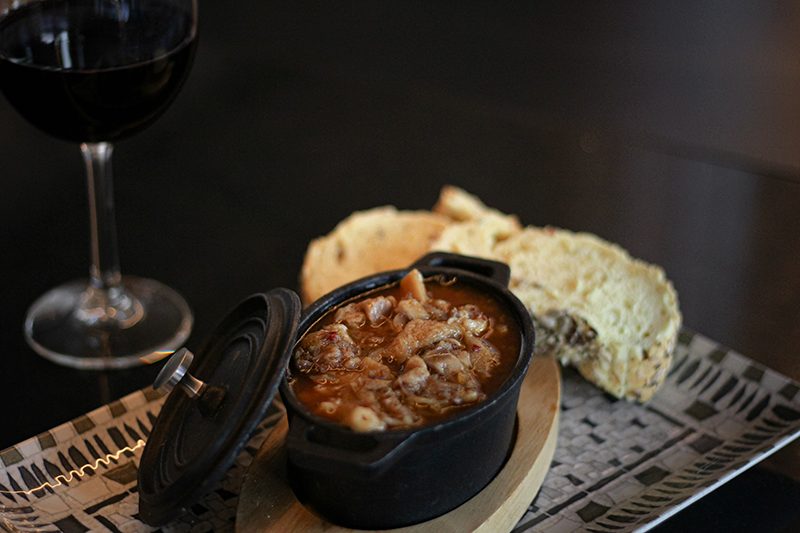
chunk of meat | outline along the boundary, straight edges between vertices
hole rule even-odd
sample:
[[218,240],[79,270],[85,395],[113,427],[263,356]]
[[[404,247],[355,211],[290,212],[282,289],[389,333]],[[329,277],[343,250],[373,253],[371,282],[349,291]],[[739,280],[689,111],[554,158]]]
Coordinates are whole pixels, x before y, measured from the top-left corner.
[[386,297],[380,296],[378,297],[368,299],[361,303],[361,306],[368,320],[371,325],[376,325],[387,319],[392,313],[395,303],[395,299],[392,297]]
[[446,339],[459,338],[462,334],[461,330],[456,324],[426,320],[411,320],[397,336],[384,348],[377,351],[380,358],[399,363],[403,363],[413,354],[426,347]]
[[439,299],[429,299],[424,305],[429,314],[431,319],[442,321],[447,321],[453,306],[445,300]]
[[368,406],[377,412],[381,412],[378,401],[380,394],[391,387],[391,381],[364,378],[360,377],[349,385],[356,400],[359,405]]
[[440,377],[439,379],[429,379],[423,388],[417,394],[407,396],[410,400],[421,405],[425,405],[428,408],[440,412],[450,407],[467,404],[485,399],[485,396],[481,391],[477,380],[471,380],[467,383],[462,384],[446,380]]
[[402,374],[399,375],[396,381],[397,385],[404,391],[415,393],[419,391],[425,384],[430,375],[425,361],[420,356],[412,356],[406,362]]
[[362,361],[363,374],[368,377],[374,379],[390,380],[394,378],[394,375],[391,369],[387,366],[369,357],[364,357]]
[[380,400],[380,405],[385,413],[390,416],[384,418],[385,422],[390,426],[405,425],[411,425],[417,422],[419,418],[404,401],[401,393],[393,389],[388,389],[383,395]]
[[384,321],[391,315],[396,302],[395,298],[390,297],[379,296],[359,302],[349,304],[338,309],[334,317],[334,322],[343,323],[352,328],[359,328],[368,323],[373,326],[380,324]]
[[423,359],[419,356],[413,356],[407,360],[403,368],[404,372],[407,372],[418,368],[427,369],[427,366]]
[[450,353],[446,354],[434,354],[423,357],[429,368],[444,379],[433,380],[434,394],[437,398],[462,403],[472,400],[472,390],[480,390],[480,385],[474,375],[469,371],[469,367],[462,362],[455,354]]
[[395,310],[396,312],[392,320],[392,322],[396,329],[400,330],[411,320],[426,320],[430,318],[430,314],[424,305],[417,300],[412,298],[401,299],[398,303]]
[[442,410],[449,406],[467,404],[484,398],[479,382],[471,370],[472,362],[469,352],[459,341],[446,340],[440,342],[421,356],[429,368],[432,377],[427,381],[422,389],[415,391],[418,395],[430,398],[434,401],[427,404],[431,409]]
[[360,376],[351,385],[352,393],[361,405],[367,407],[377,414],[385,424],[392,426],[413,424],[418,420],[418,416],[402,401],[402,391],[394,389],[392,380],[374,379]]
[[424,352],[423,357],[430,354],[439,353],[454,353],[464,349],[464,346],[460,340],[455,338],[445,339],[436,343],[430,347]]
[[346,325],[351,328],[358,328],[362,326],[366,323],[366,316],[358,303],[352,303],[338,309],[334,317],[334,322],[347,324]]
[[464,338],[467,353],[469,354],[471,367],[474,372],[483,377],[487,377],[491,374],[491,370],[500,363],[500,352],[489,342],[483,338],[474,336],[470,334],[466,334]]
[[331,324],[317,331],[305,336],[296,350],[294,359],[297,370],[303,373],[311,373],[320,374],[335,370],[358,370],[362,364],[358,348],[349,335],[346,327],[342,324]]
[[457,374],[464,371],[465,367],[461,360],[452,353],[433,353],[435,354],[426,355],[423,359],[432,371],[449,379],[455,378]]
[[452,308],[448,322],[459,324],[464,329],[465,333],[469,333],[473,335],[482,335],[487,332],[490,326],[490,320],[476,305],[470,304]]
[[417,269],[413,269],[404,276],[400,282],[400,287],[406,294],[410,294],[413,298],[422,303],[425,303],[428,299],[428,295],[426,291],[422,275]]

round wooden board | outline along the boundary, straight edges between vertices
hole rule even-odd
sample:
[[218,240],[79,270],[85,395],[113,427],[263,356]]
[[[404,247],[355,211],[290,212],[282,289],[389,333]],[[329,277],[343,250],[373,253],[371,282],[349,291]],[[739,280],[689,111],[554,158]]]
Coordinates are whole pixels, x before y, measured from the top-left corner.
[[[556,446],[560,400],[560,371],[556,361],[549,358],[534,358],[521,388],[518,410],[518,424],[517,439],[508,462],[494,480],[477,495],[452,511],[426,522],[400,529],[386,530],[397,533],[414,531],[435,533],[477,531],[509,531],[517,523],[540,488],[553,457]],[[297,501],[286,479],[286,457],[283,443],[288,427],[285,415],[264,443],[255,458],[243,483],[237,512],[236,529],[241,532],[262,531],[286,532],[290,531],[340,533],[355,531],[330,524],[311,512]]]

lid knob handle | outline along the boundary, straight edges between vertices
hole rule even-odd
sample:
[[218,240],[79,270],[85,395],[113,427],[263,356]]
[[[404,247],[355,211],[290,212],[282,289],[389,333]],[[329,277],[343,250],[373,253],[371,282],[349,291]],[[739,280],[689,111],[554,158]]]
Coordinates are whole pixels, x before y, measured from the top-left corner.
[[155,379],[153,386],[156,390],[165,393],[169,393],[177,384],[191,398],[198,397],[206,386],[205,383],[191,375],[188,370],[194,357],[193,353],[184,347],[178,350],[172,354]]

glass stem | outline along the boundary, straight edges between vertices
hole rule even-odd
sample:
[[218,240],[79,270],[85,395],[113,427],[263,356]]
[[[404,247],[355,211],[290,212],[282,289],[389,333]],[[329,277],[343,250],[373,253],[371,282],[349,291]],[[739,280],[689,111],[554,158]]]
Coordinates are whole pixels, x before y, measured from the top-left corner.
[[113,147],[110,143],[82,143],[80,147],[86,167],[90,215],[90,238],[91,252],[90,281],[75,316],[81,322],[102,327],[127,328],[138,322],[144,316],[141,304],[124,289],[120,272],[118,256],[111,162]]
[[91,262],[90,273],[90,285],[96,289],[107,290],[119,287],[121,283],[121,277],[118,258],[111,160],[114,146],[109,143],[101,142],[99,143],[82,143],[80,147],[86,167],[90,215]]

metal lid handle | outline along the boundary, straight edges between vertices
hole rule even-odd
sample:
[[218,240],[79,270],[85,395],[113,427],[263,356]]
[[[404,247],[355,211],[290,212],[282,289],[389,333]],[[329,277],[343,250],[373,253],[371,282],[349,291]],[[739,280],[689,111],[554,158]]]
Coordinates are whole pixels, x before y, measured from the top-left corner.
[[177,384],[191,398],[199,396],[206,387],[206,384],[189,373],[188,370],[194,358],[194,354],[185,347],[173,353],[167,362],[162,368],[155,379],[153,385],[154,389],[164,393],[169,393]]

